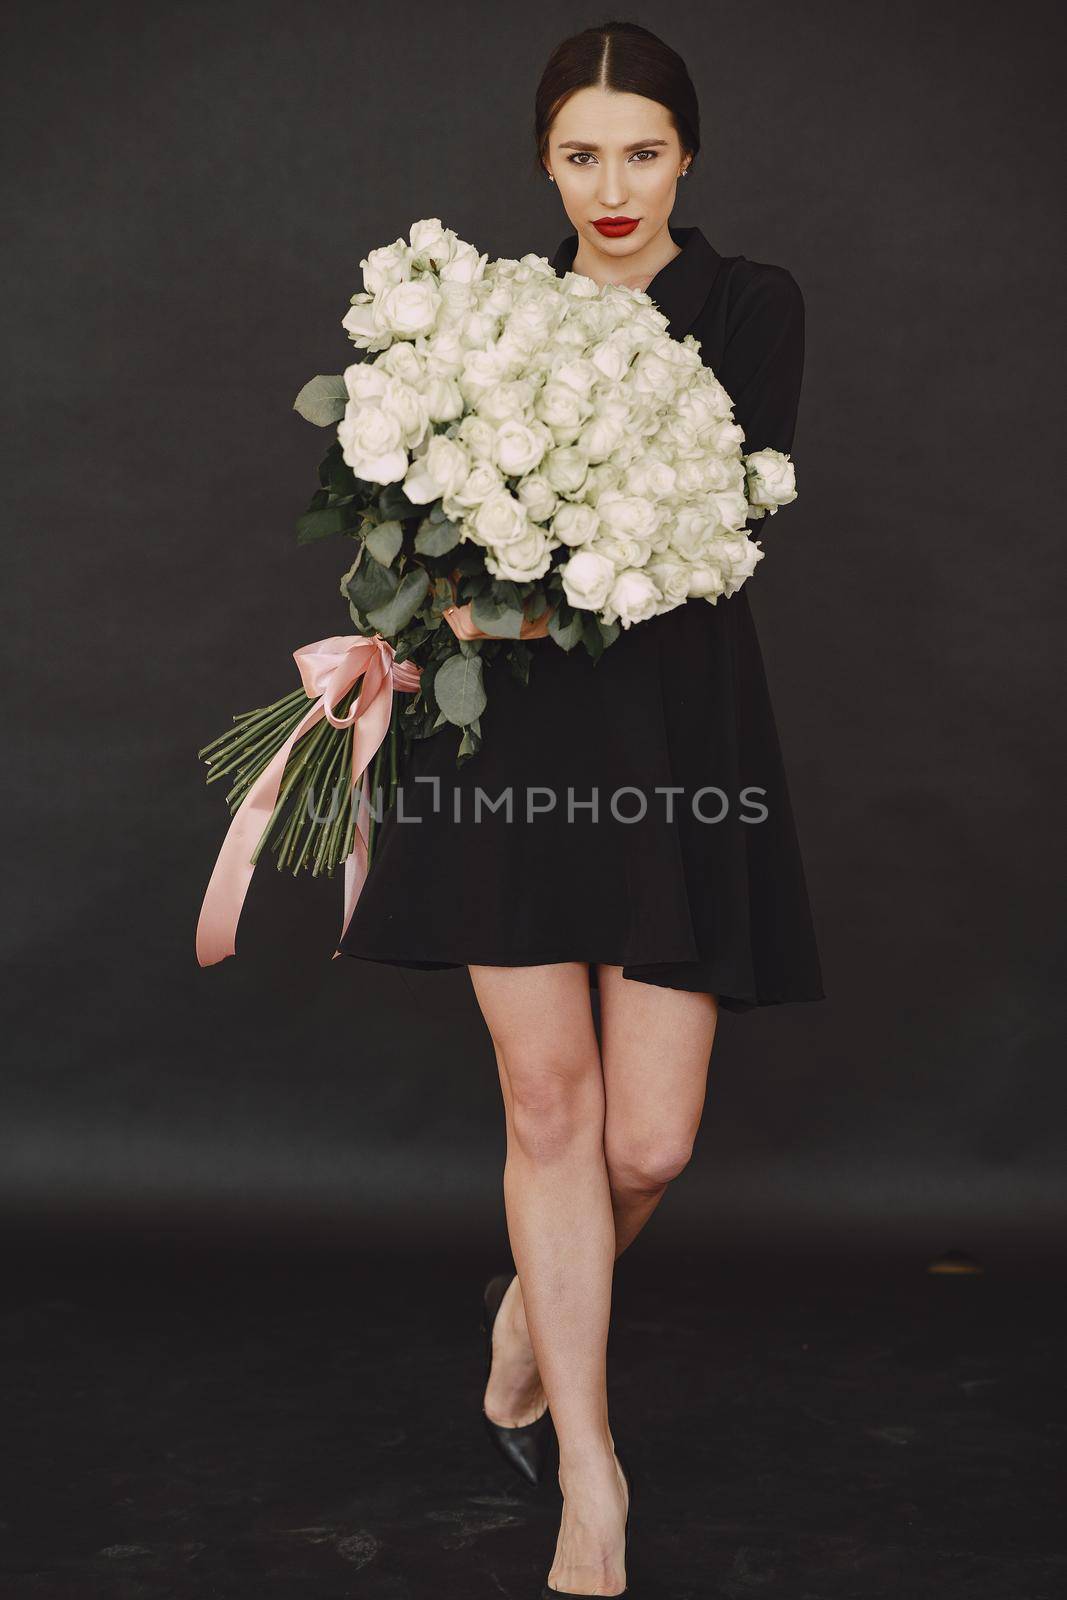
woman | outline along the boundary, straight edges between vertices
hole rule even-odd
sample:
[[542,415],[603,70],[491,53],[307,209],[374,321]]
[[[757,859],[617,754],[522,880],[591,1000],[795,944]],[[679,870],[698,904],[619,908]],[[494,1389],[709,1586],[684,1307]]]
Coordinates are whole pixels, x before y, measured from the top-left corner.
[[[506,1117],[505,1207],[516,1272],[488,1285],[485,1320],[492,1362],[483,1407],[492,1434],[518,1469],[539,1476],[549,1415],[558,1441],[563,1517],[543,1596],[624,1594],[629,1479],[615,1451],[606,1402],[606,1352],[614,1259],[640,1231],[689,1156],[700,1121],[718,1010],[823,998],[819,964],[784,772],[746,588],[714,605],[695,599],[624,631],[599,661],[546,640],[532,644],[528,683],[488,663],[482,749],[457,769],[452,728],[417,743],[401,776],[402,803],[383,818],[376,856],[341,948],[356,957],[427,969],[466,965],[493,1043]],[[787,270],[718,253],[698,227],[670,223],[678,187],[700,150],[697,100],[683,61],[658,38],[634,24],[610,23],[566,39],[549,59],[536,96],[537,158],[575,230],[556,250],[553,267],[648,292],[679,340],[690,332],[732,398],[747,450],[792,448],[803,361],[804,301]],[[475,789],[497,801],[510,791],[512,812],[473,807]],[[590,985],[599,989],[600,1038],[591,1009]]]

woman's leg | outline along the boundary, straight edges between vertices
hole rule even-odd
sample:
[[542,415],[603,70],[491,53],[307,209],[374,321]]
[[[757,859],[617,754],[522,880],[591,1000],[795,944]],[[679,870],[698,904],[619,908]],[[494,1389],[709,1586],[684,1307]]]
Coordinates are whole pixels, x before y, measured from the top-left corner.
[[563,1516],[549,1583],[554,1587],[588,1594],[617,1595],[625,1583],[622,1533],[626,1507],[625,1484],[615,1458],[607,1411],[606,1360],[615,1241],[610,1184],[604,1154],[604,1080],[590,1005],[587,964],[575,962],[518,968],[470,966],[475,993],[502,1064],[507,1142],[503,1189],[510,1241],[521,1285],[530,1340],[559,1441]]
[[[621,967],[598,965],[601,1004],[601,1054],[605,1093],[605,1150],[618,1255],[634,1240],[660,1201],[670,1180],[681,1172],[689,1158],[706,1097],[707,1075],[719,1010],[713,995],[668,989],[623,978]],[[542,1388],[526,1323],[521,1285],[516,1279],[502,1303],[499,1355],[494,1351],[490,1415],[507,1426],[530,1421],[543,1409]]]
[[717,999],[708,993],[681,991],[623,978],[621,967],[599,967],[601,991],[601,1048],[606,1097],[605,1146],[619,1254],[637,1236],[661,1199],[670,1181],[682,1172],[689,1161],[705,1103],[708,1071],[718,1017]]

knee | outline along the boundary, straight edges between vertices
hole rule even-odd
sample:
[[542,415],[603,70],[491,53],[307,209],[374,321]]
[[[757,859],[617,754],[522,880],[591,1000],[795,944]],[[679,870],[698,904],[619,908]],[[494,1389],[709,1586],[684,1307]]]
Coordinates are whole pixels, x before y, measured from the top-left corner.
[[644,1131],[636,1134],[608,1135],[605,1140],[605,1153],[611,1187],[617,1195],[658,1193],[684,1170],[692,1156],[693,1136],[685,1132],[671,1131],[660,1133]]
[[523,1156],[538,1163],[550,1163],[573,1149],[584,1137],[594,1142],[602,1138],[602,1102],[596,1091],[598,1076],[595,1062],[578,1057],[539,1055],[505,1062],[510,1090],[510,1132]]

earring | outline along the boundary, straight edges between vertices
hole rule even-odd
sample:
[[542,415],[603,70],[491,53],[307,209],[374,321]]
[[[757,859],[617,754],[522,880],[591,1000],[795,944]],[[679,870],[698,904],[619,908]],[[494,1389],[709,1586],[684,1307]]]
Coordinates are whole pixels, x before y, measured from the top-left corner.
[[549,182],[555,182],[553,175],[549,173],[547,174]]

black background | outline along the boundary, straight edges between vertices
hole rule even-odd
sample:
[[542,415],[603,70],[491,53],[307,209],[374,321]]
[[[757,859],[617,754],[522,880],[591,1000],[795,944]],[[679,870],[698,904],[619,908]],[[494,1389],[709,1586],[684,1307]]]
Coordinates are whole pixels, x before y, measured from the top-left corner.
[[[195,754],[237,712],[295,685],[291,650],[347,626],[336,583],[349,558],[338,541],[298,550],[292,524],[308,500],[324,438],[290,409],[306,378],[345,366],[351,348],[340,325],[366,252],[433,214],[490,254],[551,253],[569,227],[554,190],[531,170],[533,88],[556,40],[604,17],[566,6],[313,4],[39,5],[10,12],[6,53],[7,193],[4,641],[10,660],[4,939],[9,1011],[3,1090],[3,1211],[14,1222],[309,1237],[341,1231],[500,1232],[503,1129],[492,1050],[465,971],[425,975],[331,957],[340,918],[339,885],[256,873],[233,960],[201,972],[192,953],[197,909],[228,819]],[[721,1019],[698,1154],[656,1221],[662,1238],[693,1223],[704,1238],[904,1239],[932,1246],[1021,1245],[1062,1228],[1063,1073],[1054,1043],[1060,1002],[1054,569],[1062,541],[1062,217],[1055,199],[1064,37],[1059,8],[1030,4],[687,3],[627,10],[684,54],[701,97],[704,146],[673,219],[700,226],[719,250],[788,266],[807,298],[808,358],[795,453],[801,498],[779,519],[752,590],[806,861],[829,999]]]

